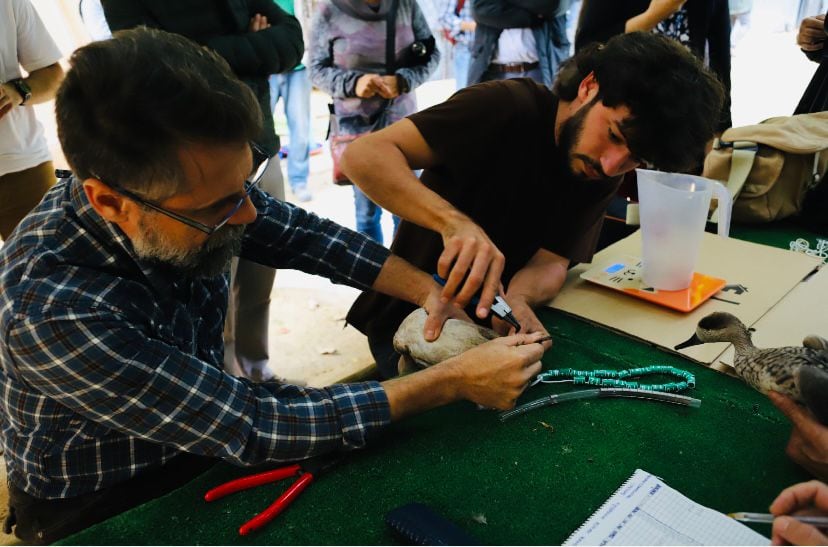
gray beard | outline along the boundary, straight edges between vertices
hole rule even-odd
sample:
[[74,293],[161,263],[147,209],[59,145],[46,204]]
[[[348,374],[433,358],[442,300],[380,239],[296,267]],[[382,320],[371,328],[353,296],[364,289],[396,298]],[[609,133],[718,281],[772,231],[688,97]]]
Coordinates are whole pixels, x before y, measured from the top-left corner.
[[210,236],[200,248],[185,250],[176,247],[168,238],[151,227],[145,215],[139,222],[140,235],[132,241],[133,249],[141,260],[163,264],[172,268],[179,275],[189,278],[209,278],[218,276],[228,271],[232,258],[238,255],[241,249],[241,241],[245,226],[241,225],[225,226]]

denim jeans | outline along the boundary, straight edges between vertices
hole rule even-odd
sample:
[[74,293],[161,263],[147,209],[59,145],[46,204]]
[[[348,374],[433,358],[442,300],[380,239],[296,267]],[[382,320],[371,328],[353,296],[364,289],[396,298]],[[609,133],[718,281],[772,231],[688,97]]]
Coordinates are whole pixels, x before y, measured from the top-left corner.
[[309,146],[311,118],[310,104],[311,87],[307,68],[301,69],[282,74],[275,74],[270,76],[271,109],[275,114],[275,107],[280,97],[284,103],[285,114],[287,119],[290,143],[287,164],[288,183],[293,190],[307,186],[309,167]]
[[[383,209],[375,203],[355,185],[353,186],[356,215],[356,230],[381,244],[383,243],[383,236],[380,221]],[[394,227],[395,234],[401,219],[397,215],[392,215]]]
[[457,44],[453,47],[454,63],[454,71],[456,82],[456,91],[465,88],[468,84],[468,77],[471,54],[470,47],[463,44]]

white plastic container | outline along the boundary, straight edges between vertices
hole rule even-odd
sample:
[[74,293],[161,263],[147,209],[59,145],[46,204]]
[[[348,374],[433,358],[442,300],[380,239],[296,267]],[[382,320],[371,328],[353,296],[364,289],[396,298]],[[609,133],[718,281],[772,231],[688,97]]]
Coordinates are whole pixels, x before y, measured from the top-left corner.
[[683,290],[690,286],[695,269],[712,196],[717,196],[719,214],[718,235],[726,238],[729,234],[732,200],[728,191],[722,184],[712,180],[696,176],[637,169],[640,223],[642,234],[642,276],[645,284],[660,290]]

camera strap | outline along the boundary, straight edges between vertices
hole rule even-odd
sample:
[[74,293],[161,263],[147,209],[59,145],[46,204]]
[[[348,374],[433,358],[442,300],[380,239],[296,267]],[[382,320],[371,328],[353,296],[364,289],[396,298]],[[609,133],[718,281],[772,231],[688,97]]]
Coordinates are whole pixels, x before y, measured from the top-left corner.
[[386,24],[386,71],[387,75],[391,75],[395,74],[396,60],[396,22],[399,5],[399,0],[391,0],[391,5],[387,15]]

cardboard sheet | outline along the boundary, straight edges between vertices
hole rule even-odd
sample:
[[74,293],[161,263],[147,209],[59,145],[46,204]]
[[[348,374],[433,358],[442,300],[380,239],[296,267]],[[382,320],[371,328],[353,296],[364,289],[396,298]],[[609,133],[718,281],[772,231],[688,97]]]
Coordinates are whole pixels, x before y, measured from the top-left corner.
[[[664,308],[586,281],[580,278],[581,273],[602,262],[610,262],[617,256],[640,256],[641,236],[639,231],[595,254],[592,264],[582,264],[570,269],[565,286],[549,306],[672,351],[674,346],[690,337],[700,319],[714,311],[725,311],[735,315],[748,326],[753,326],[773,308],[820,264],[821,260],[803,254],[734,239],[724,239],[712,234],[704,233],[697,269],[700,273],[726,279],[727,283],[721,291],[692,312],[685,313]],[[724,343],[698,345],[680,351],[690,359],[722,370],[732,363],[732,349],[729,359],[724,354],[727,347]],[[779,322],[789,321],[789,332],[797,332],[801,329],[794,324],[799,321],[808,321],[801,311],[785,313],[791,317],[780,316]],[[811,289],[806,288],[801,298],[809,301]],[[753,339],[761,346],[765,344],[758,336]],[[803,336],[809,333],[797,334],[800,343]]]

